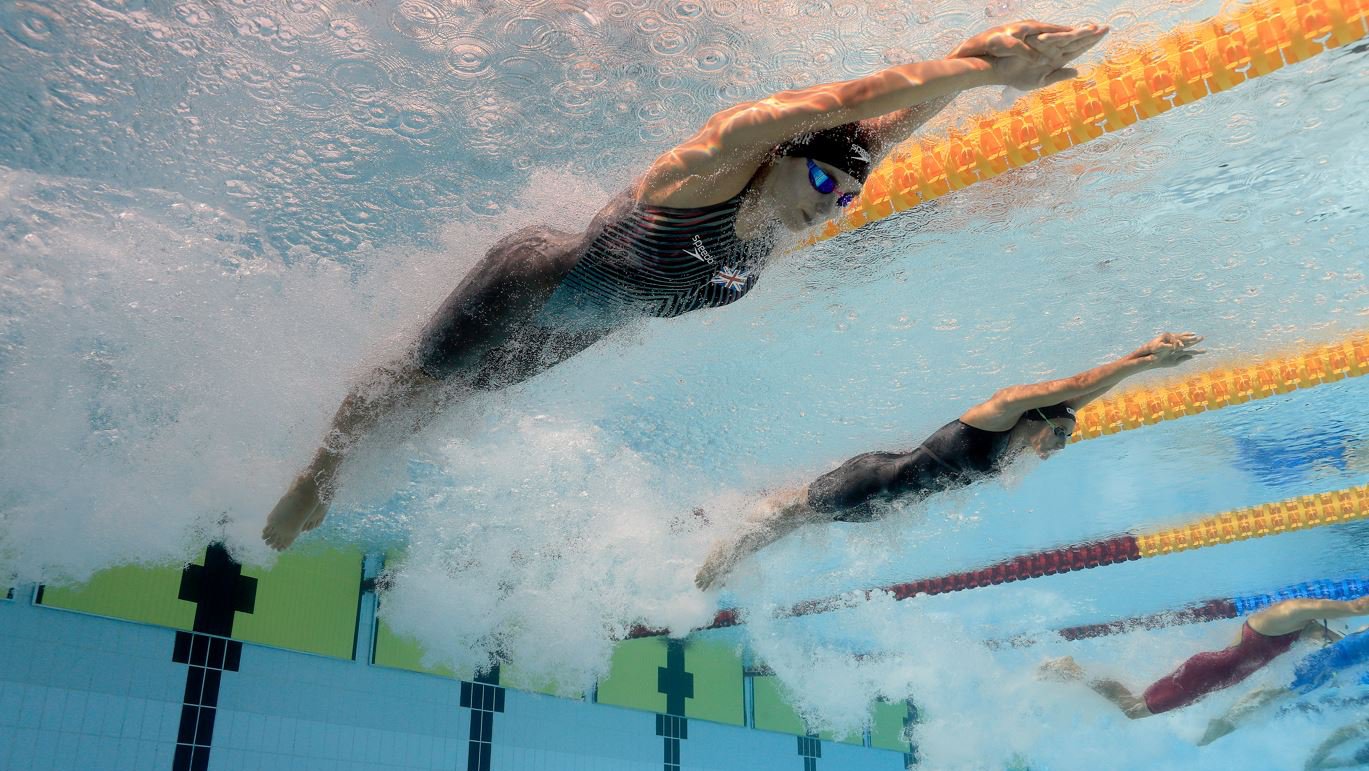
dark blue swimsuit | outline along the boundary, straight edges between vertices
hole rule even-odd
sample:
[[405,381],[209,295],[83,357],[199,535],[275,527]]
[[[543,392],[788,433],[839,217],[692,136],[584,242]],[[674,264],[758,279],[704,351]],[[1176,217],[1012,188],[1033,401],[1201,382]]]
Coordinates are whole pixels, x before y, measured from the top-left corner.
[[612,322],[639,316],[670,318],[701,308],[719,307],[738,300],[753,287],[764,260],[773,247],[772,231],[759,238],[744,241],[736,236],[735,223],[745,189],[728,200],[706,207],[678,208],[642,204],[629,194],[621,195],[594,219],[586,235],[583,255],[566,276],[550,300],[543,318],[549,322],[569,310]]
[[1010,431],[989,431],[973,427],[957,419],[943,426],[910,452],[874,452],[856,456],[808,486],[808,504],[817,511],[831,514],[836,521],[859,522],[874,519],[879,515],[869,504],[877,500],[887,500],[911,494],[929,494],[968,485],[980,478],[997,473],[1006,459]]
[[597,215],[583,235],[541,226],[525,228],[502,238],[466,276],[420,333],[415,352],[418,367],[437,380],[465,374],[477,388],[495,388],[521,381],[578,352],[617,327],[642,316],[673,317],[698,309],[726,305],[748,293],[774,243],[774,226],[755,239],[743,240],[736,236],[735,221],[745,190],[725,201],[705,207],[673,208],[640,203],[628,190],[618,196]]

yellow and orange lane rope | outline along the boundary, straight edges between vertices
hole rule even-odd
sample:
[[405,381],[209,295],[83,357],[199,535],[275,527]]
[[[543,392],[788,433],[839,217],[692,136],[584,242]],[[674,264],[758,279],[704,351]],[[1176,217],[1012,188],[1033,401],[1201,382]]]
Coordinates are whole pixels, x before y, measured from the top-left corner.
[[1149,557],[1343,522],[1369,518],[1369,484],[1328,493],[1300,497],[1221,513],[1185,525],[1135,537],[1141,557]]
[[[1074,544],[1017,556],[983,568],[854,591],[799,603],[777,614],[789,617],[819,614],[853,606],[876,596],[888,595],[899,601],[922,595],[942,594],[1100,567],[1113,564],[1340,523],[1369,519],[1369,484],[1305,496],[1219,513],[1186,524],[1140,535],[1126,534],[1091,542]],[[725,628],[747,623],[738,608],[728,608],[718,611],[712,621],[691,631]],[[631,628],[626,636],[632,638],[666,635],[668,630],[639,625]]]
[[1097,401],[1080,411],[1072,441],[1079,441],[1224,407],[1369,373],[1369,334],[1357,334],[1339,342],[1317,346],[1289,356],[1270,358],[1249,365],[1217,368],[1155,386],[1132,389]]
[[803,241],[804,246],[827,239],[1102,136],[1332,49],[1360,40],[1369,34],[1369,0],[1266,0],[1238,6],[1217,17],[1178,28],[1148,45],[1119,48],[1077,78],[1030,93],[1010,108],[971,118],[970,127],[944,136],[912,140],[900,146],[871,173],[858,200],[844,210],[843,215]]

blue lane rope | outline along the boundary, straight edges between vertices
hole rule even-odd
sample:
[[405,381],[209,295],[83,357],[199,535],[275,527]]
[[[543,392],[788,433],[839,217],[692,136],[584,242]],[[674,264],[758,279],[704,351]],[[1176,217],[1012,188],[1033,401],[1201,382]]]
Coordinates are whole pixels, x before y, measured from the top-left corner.
[[1251,595],[1231,598],[1238,615],[1247,615],[1281,601],[1298,598],[1306,598],[1340,600],[1354,599],[1369,594],[1369,579],[1352,578],[1336,581],[1325,579],[1288,586],[1271,593]]

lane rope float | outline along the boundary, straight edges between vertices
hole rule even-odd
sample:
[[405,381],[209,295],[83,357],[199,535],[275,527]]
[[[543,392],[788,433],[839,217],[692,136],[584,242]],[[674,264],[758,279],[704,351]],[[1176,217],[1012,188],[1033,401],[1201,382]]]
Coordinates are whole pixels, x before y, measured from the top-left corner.
[[[1026,554],[979,569],[849,592],[801,602],[777,614],[782,617],[814,615],[855,606],[884,593],[900,601],[920,595],[942,594],[1071,572],[1311,528],[1369,518],[1369,484],[1331,492],[1297,497],[1223,512],[1182,525],[1139,535],[1130,534]],[[740,608],[718,610],[710,624],[691,630],[696,632],[745,624]],[[625,635],[629,639],[667,635],[669,630],[636,625]]]
[[1233,7],[1230,12],[1177,28],[1148,44],[1115,46],[1104,61],[1086,69],[1076,78],[1029,93],[1007,109],[969,118],[969,129],[955,129],[944,135],[913,139],[899,146],[871,172],[858,199],[795,248],[802,248],[871,223],[1124,128],[1361,39],[1369,33],[1369,0],[1265,0]]

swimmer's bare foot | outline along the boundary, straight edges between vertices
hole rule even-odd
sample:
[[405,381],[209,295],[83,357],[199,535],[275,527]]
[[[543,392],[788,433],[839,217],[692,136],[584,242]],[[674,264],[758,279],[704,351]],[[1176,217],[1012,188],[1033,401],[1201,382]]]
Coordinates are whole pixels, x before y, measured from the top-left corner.
[[262,532],[262,538],[272,548],[279,551],[288,548],[302,532],[313,529],[323,522],[328,509],[328,503],[322,500],[317,482],[311,474],[305,473],[296,478],[289,489],[269,514],[267,523]]
[[1072,657],[1066,656],[1056,659],[1048,660],[1041,665],[1038,671],[1039,677],[1044,680],[1051,680],[1059,682],[1070,682],[1084,679],[1085,675],[1083,670]]

